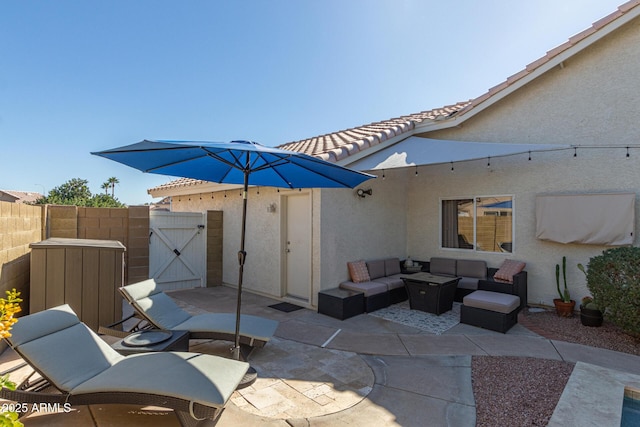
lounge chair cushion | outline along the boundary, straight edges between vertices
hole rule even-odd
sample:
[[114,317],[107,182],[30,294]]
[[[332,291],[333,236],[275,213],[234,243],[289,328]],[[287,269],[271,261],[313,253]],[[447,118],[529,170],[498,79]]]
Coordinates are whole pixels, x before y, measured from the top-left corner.
[[[236,315],[231,313],[203,313],[191,317],[185,321],[177,325],[171,329],[178,330],[186,330],[192,333],[197,332],[217,332],[222,334],[231,331],[235,331]],[[254,339],[267,341],[272,337],[279,324],[274,321],[260,317],[242,314],[240,324],[240,334]]]
[[71,393],[75,395],[102,392],[117,392],[148,393],[171,396],[211,406],[211,404],[222,406],[229,399],[248,367],[247,363],[214,356],[181,352],[162,352],[133,355],[124,358],[104,372],[75,387]]
[[130,301],[135,301],[156,294],[163,292],[157,288],[157,285],[154,279],[148,279],[143,281],[128,285],[124,289]]
[[[20,318],[19,327],[13,327],[12,336],[8,340],[13,347],[20,347],[20,352],[44,373],[53,384],[61,390],[69,391],[81,383],[108,369],[114,364],[124,358],[108,345],[79,320],[69,305],[65,305]],[[83,351],[69,351],[74,348],[79,348]]]
[[171,297],[161,292],[135,301],[135,302],[159,328],[168,330],[177,329],[176,326],[188,320],[191,316],[190,314],[179,307]]

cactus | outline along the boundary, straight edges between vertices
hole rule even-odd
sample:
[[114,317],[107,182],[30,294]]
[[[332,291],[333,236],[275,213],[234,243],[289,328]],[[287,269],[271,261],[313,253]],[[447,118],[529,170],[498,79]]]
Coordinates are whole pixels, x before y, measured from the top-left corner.
[[563,256],[562,264],[562,268],[564,284],[564,289],[565,290],[561,291],[560,284],[560,268],[559,264],[556,264],[556,278],[557,290],[559,297],[562,301],[567,303],[571,300],[569,291],[567,286],[566,273],[566,256]]

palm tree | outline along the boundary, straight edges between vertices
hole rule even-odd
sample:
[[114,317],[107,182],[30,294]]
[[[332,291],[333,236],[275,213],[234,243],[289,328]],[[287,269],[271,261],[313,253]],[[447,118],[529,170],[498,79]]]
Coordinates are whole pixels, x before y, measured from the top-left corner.
[[114,197],[114,192],[115,184],[119,184],[119,180],[115,177],[110,177],[107,181],[107,185],[108,183],[111,187],[111,196]]
[[105,190],[105,195],[108,195],[108,190],[111,186],[112,185],[108,182],[106,182],[102,184],[101,188]]

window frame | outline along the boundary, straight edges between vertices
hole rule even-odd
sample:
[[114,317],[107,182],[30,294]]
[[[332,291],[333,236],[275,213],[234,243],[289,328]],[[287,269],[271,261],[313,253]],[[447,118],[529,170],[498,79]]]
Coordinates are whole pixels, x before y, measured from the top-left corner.
[[[439,215],[439,249],[449,251],[460,251],[464,253],[476,252],[483,253],[500,254],[509,255],[514,253],[516,248],[515,239],[515,217],[516,203],[514,194],[492,194],[490,195],[478,195],[468,196],[446,197],[440,197],[438,205]],[[478,204],[480,200],[489,198],[510,198],[511,202],[511,246],[511,252],[499,251],[493,251],[478,249],[477,236],[478,208]],[[473,200],[473,242],[469,242],[473,245],[473,248],[448,247],[443,246],[443,202],[448,201],[465,201],[468,200]],[[495,215],[499,217],[504,215]]]

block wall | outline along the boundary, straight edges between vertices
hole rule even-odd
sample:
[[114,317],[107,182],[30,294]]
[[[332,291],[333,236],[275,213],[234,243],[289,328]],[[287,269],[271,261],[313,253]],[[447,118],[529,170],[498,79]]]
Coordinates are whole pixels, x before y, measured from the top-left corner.
[[47,230],[46,235],[50,237],[60,237],[103,240],[116,240],[125,245],[125,283],[128,284],[147,279],[149,263],[149,206],[131,206],[127,208],[103,208],[48,205],[47,210]]
[[5,202],[0,202],[0,296],[4,297],[5,291],[14,288],[21,292],[23,312],[28,312],[29,303],[30,259],[31,250],[28,244],[41,241],[43,236],[42,221],[44,207]]

